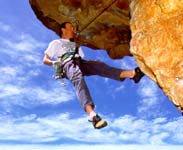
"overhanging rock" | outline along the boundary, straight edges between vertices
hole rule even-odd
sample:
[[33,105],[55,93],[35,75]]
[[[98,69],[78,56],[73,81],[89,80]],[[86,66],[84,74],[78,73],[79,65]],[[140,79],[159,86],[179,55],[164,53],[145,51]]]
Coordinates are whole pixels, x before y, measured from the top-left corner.
[[50,29],[54,31],[58,34],[59,32],[59,24],[66,21],[72,22],[75,27],[78,27],[78,31],[80,32],[79,40],[81,44],[87,46],[91,47],[95,49],[105,49],[108,53],[111,58],[121,58],[124,56],[131,55],[129,49],[129,45],[131,37],[129,22],[130,15],[129,6],[130,0],[53,0],[30,0],[30,4],[36,15],[42,22],[46,26]]

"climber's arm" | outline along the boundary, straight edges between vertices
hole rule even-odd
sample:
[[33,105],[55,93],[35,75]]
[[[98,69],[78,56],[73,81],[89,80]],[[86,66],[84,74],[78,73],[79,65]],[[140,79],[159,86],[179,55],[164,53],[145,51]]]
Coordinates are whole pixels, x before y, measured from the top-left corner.
[[47,65],[52,66],[53,65],[55,61],[52,61],[49,56],[48,54],[45,54],[43,59],[43,63]]

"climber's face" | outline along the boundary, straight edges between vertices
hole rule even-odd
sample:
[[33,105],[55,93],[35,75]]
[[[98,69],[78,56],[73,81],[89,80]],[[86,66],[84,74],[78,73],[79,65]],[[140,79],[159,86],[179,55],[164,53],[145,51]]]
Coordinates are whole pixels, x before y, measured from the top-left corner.
[[66,27],[62,29],[63,35],[65,37],[69,39],[72,38],[74,38],[75,33],[74,35],[74,29],[71,23],[68,23],[64,26]]

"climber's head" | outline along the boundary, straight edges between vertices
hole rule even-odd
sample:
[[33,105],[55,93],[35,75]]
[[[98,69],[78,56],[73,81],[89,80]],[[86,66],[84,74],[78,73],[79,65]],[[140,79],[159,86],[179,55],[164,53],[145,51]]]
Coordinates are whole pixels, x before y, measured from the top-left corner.
[[60,31],[60,35],[62,38],[69,39],[74,38],[74,34],[75,36],[74,31],[73,25],[69,22],[65,22],[61,24],[59,29]]

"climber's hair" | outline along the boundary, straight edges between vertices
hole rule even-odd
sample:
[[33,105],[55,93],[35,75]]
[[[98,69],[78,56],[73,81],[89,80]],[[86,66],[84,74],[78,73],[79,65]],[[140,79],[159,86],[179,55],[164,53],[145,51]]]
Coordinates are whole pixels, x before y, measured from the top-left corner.
[[71,22],[62,22],[64,23],[60,24],[59,29],[59,34],[62,38],[63,31],[62,33],[62,28],[65,28],[66,26],[66,24],[71,24]]

